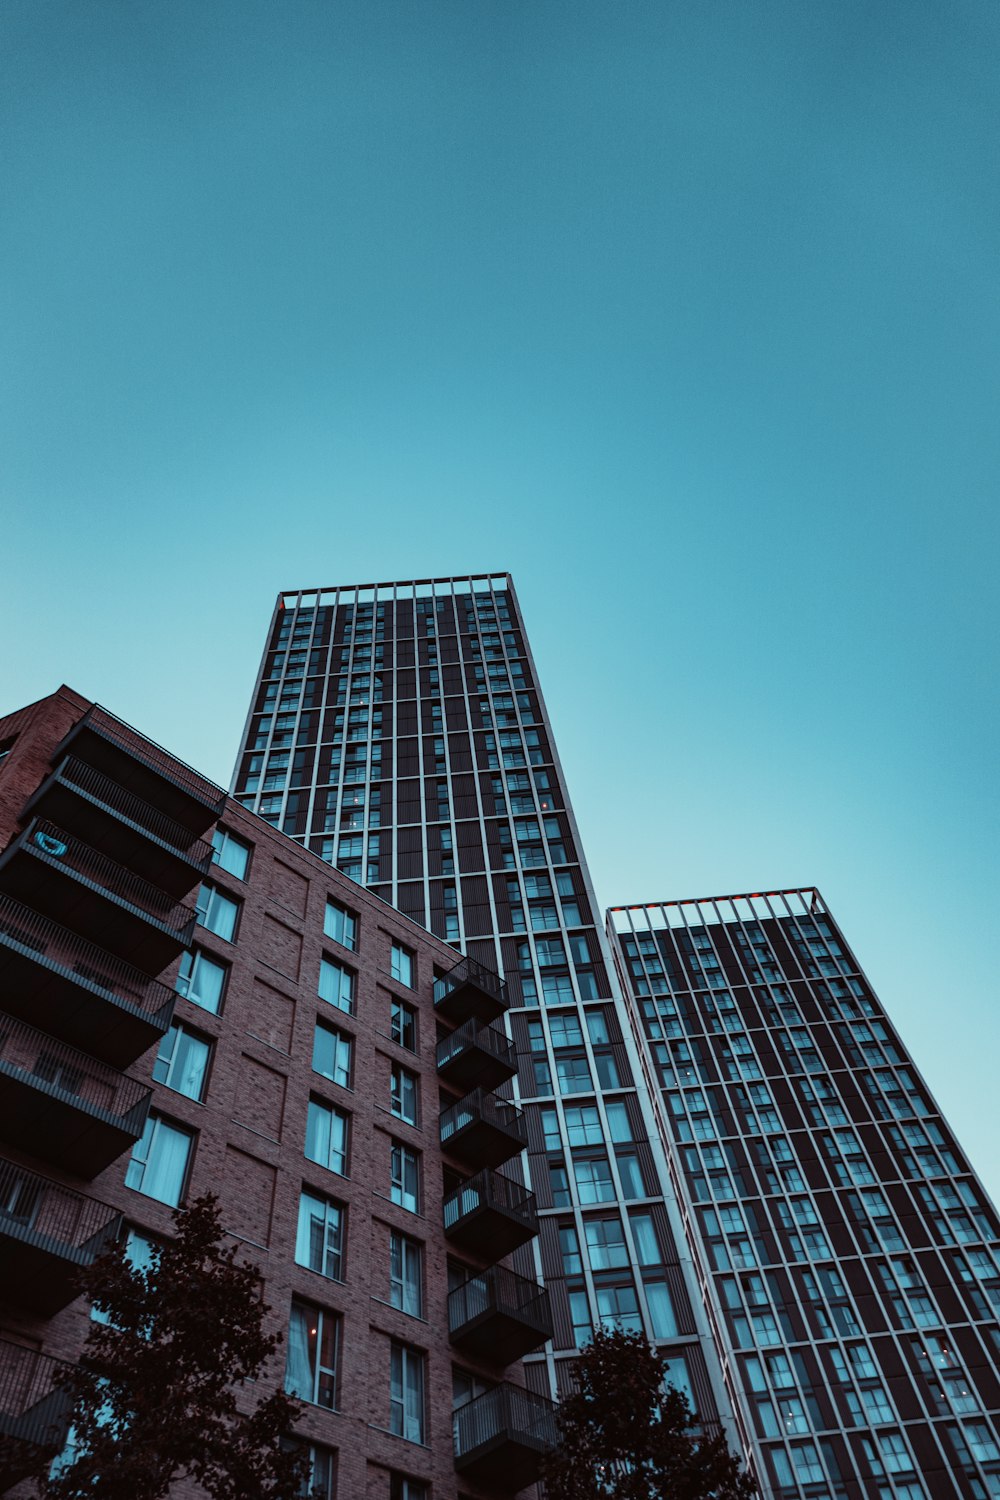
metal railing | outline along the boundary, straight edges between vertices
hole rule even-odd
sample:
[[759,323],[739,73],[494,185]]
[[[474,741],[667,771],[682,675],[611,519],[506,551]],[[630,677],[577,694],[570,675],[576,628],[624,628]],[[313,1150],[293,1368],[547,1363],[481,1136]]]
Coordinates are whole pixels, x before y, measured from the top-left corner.
[[0,1434],[54,1449],[60,1447],[64,1439],[70,1404],[69,1397],[61,1388],[62,1380],[73,1367],[65,1362],[8,1340],[0,1339]]
[[470,1278],[448,1295],[449,1331],[454,1333],[483,1314],[492,1311],[516,1317],[548,1337],[552,1332],[549,1295],[546,1289],[534,1281],[517,1275],[507,1267],[496,1265]]
[[116,1002],[147,1014],[157,1023],[166,1024],[174,1003],[174,993],[169,987],[48,918],[8,896],[0,894],[0,948],[12,944],[27,951],[46,967],[62,972],[71,979],[85,981]]
[[56,769],[56,776],[87,794],[181,853],[204,870],[211,863],[212,845],[205,840],[195,837],[189,829],[77,757],[68,756]]
[[487,1123],[502,1131],[520,1144],[522,1150],[527,1148],[527,1128],[523,1112],[511,1101],[499,1099],[493,1094],[481,1088],[477,1088],[455,1103],[442,1111],[439,1121],[440,1139],[443,1146],[456,1134],[469,1125],[479,1121]]
[[227,793],[214,783],[118,718],[100,705],[94,704],[85,716],[79,727],[87,726],[160,774],[166,777],[198,800],[220,812],[226,800]]
[[515,1219],[527,1227],[537,1225],[535,1195],[521,1184],[494,1171],[487,1169],[474,1175],[443,1200],[444,1227],[448,1229],[482,1208],[492,1208]]
[[558,1440],[555,1407],[552,1402],[521,1387],[504,1382],[453,1412],[454,1451],[456,1459],[467,1458],[480,1448],[504,1438],[524,1442],[541,1450],[554,1448]]
[[68,869],[129,904],[181,936],[194,930],[195,912],[158,887],[46,820],[34,818],[18,841],[35,856],[56,868]]
[[18,1230],[55,1244],[70,1252],[82,1252],[92,1259],[101,1254],[115,1240],[122,1221],[122,1214],[103,1202],[76,1192],[4,1158],[0,1158],[0,1234]]
[[439,1069],[463,1052],[475,1048],[487,1052],[510,1066],[512,1072],[516,1070],[516,1056],[513,1044],[503,1031],[475,1020],[465,1021],[437,1045],[437,1065]]
[[9,1076],[20,1076],[31,1083],[44,1085],[58,1097],[90,1112],[98,1112],[122,1128],[140,1134],[144,1122],[146,1104],[153,1091],[148,1085],[0,1011],[0,1070]]
[[466,957],[445,975],[435,981],[433,993],[435,1006],[439,1005],[452,991],[465,984],[472,984],[493,998],[506,1009],[508,1005],[506,984],[496,972],[471,957]]

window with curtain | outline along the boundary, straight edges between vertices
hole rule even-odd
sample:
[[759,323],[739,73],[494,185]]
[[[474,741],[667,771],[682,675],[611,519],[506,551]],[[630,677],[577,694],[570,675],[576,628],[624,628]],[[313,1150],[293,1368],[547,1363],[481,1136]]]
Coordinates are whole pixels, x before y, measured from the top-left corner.
[[193,1003],[214,1014],[218,1014],[221,1009],[227,966],[196,948],[183,955],[175,987],[177,992]]
[[351,1038],[337,1028],[318,1022],[315,1028],[312,1064],[313,1070],[341,1086],[351,1088],[353,1043]]
[[297,1262],[333,1280],[343,1280],[343,1262],[345,1211],[343,1205],[332,1199],[309,1190],[303,1190],[300,1197],[295,1256]]
[[391,1067],[391,1113],[408,1123],[416,1125],[418,1109],[418,1083],[416,1075],[396,1062]]
[[357,940],[357,918],[355,914],[333,900],[327,900],[324,921],[324,933],[342,946],[352,951],[356,950]]
[[337,1394],[341,1319],[339,1315],[296,1298],[292,1298],[286,1361],[285,1389],[287,1393],[331,1410],[337,1409]]
[[413,1316],[422,1317],[422,1245],[398,1231],[392,1230],[390,1234],[390,1300],[392,1305]]
[[212,843],[213,849],[212,862],[241,880],[245,879],[249,862],[250,846],[227,830],[220,827],[215,829],[212,835]]
[[329,958],[321,958],[318,992],[320,998],[348,1014],[353,1014],[354,1008],[355,978],[354,973]]
[[669,1289],[666,1282],[650,1281],[645,1283],[645,1292],[654,1338],[669,1338],[677,1335],[678,1329]]
[[193,1133],[172,1124],[156,1114],[149,1114],[142,1137],[134,1146],[126,1172],[126,1186],[174,1207],[180,1206],[194,1141]]
[[414,1213],[419,1212],[419,1154],[399,1141],[392,1140],[390,1155],[391,1179],[391,1200]]
[[227,895],[209,882],[203,882],[197,897],[196,906],[199,923],[210,931],[227,941],[233,941],[235,933],[240,903]]
[[342,1176],[347,1176],[349,1116],[320,1100],[311,1097],[308,1105],[305,1154],[311,1160]]
[[173,1023],[162,1039],[153,1068],[153,1080],[198,1101],[203,1100],[212,1048],[210,1041],[179,1023]]
[[423,1443],[425,1430],[424,1409],[424,1375],[425,1355],[405,1345],[393,1342],[391,1346],[390,1369],[390,1431],[411,1441]]
[[391,977],[398,982],[409,987],[413,987],[413,953],[401,944],[394,942],[391,944],[390,961],[390,969]]

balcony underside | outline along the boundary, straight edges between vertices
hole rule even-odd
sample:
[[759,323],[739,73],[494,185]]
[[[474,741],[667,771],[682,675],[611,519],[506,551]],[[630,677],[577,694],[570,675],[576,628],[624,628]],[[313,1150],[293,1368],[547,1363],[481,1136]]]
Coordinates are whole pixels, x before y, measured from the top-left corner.
[[497,1261],[508,1255],[537,1234],[537,1221],[519,1217],[491,1204],[482,1203],[462,1214],[445,1227],[446,1236],[457,1249],[480,1260]]
[[84,716],[63,740],[54,758],[58,758],[71,749],[74,755],[188,828],[194,836],[202,835],[218,819],[225,801],[225,793],[171,757],[102,710]]
[[455,1468],[466,1480],[486,1490],[512,1495],[536,1481],[540,1474],[542,1462],[551,1445],[544,1440],[525,1432],[505,1432],[490,1438],[461,1456],[455,1457]]
[[471,1120],[442,1141],[442,1150],[460,1161],[475,1168],[496,1168],[520,1153],[525,1144],[517,1133],[504,1129],[501,1125],[480,1117]]
[[[23,815],[36,815],[60,826],[179,900],[188,895],[200,881],[210,864],[211,852],[194,859],[183,849],[174,846],[56,772],[39,789],[27,804]],[[198,851],[205,847],[193,840]]]
[[0,857],[0,891],[46,916],[148,974],[157,974],[174,961],[188,944],[194,925],[194,912],[186,926],[174,928],[156,916],[35,847],[23,836]]
[[37,1230],[8,1213],[0,1212],[0,1296],[42,1317],[51,1317],[79,1296],[78,1279],[80,1271],[111,1246],[117,1236],[122,1216],[116,1216],[108,1228],[95,1235],[90,1243],[76,1247]]
[[435,1005],[435,1011],[446,1019],[457,1024],[473,1019],[489,1024],[503,1015],[507,1007],[506,1002],[502,995],[482,986],[473,978],[465,978],[446,989]]
[[39,1455],[55,1457],[63,1448],[68,1430],[71,1404],[68,1394],[58,1389],[52,1390],[22,1414],[5,1412],[0,1404],[0,1493],[5,1493],[36,1468]]
[[490,1307],[450,1332],[450,1342],[464,1353],[489,1364],[507,1366],[543,1344],[552,1336],[551,1322],[539,1327],[539,1319],[524,1316],[513,1310]]
[[103,955],[80,944],[75,935],[47,922],[27,926],[32,914],[21,916],[0,911],[0,991],[6,1011],[115,1066],[126,1067],[161,1039],[170,1024],[174,997],[165,988],[154,991],[151,1004],[146,1004],[151,983],[138,973],[120,975],[113,955]]
[[[92,1179],[128,1150],[141,1136],[148,1108],[149,1096],[121,1118],[63,1087],[0,1059],[0,1136],[8,1144],[66,1172]],[[84,1086],[99,1097],[99,1087],[86,1080]]]

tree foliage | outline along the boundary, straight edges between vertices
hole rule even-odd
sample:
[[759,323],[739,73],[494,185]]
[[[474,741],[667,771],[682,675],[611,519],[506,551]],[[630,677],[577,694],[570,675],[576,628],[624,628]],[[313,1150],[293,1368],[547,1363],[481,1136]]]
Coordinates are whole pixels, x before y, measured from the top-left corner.
[[291,1500],[300,1494],[307,1464],[303,1453],[281,1446],[302,1408],[282,1391],[274,1391],[243,1411],[236,1402],[241,1387],[258,1376],[280,1343],[280,1335],[263,1330],[268,1308],[261,1298],[257,1268],[237,1262],[235,1245],[224,1249],[217,1199],[207,1194],[174,1214],[177,1236],[157,1248],[146,1268],[131,1264],[122,1247],[98,1260],[83,1273],[81,1288],[108,1321],[92,1321],[81,1361],[63,1382],[72,1402],[72,1444],[50,1472],[40,1475],[40,1494],[50,1500],[159,1500],[173,1481],[189,1475],[215,1500]]
[[600,1330],[574,1367],[578,1386],[557,1408],[561,1444],[545,1461],[546,1500],[749,1500],[757,1491],[728,1450],[723,1435],[701,1435],[685,1395],[665,1383],[666,1363],[641,1334]]

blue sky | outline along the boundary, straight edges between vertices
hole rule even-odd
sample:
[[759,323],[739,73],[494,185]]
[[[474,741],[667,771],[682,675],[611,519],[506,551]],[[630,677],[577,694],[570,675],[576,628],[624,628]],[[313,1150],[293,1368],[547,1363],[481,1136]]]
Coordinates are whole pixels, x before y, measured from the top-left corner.
[[600,898],[620,902],[818,883],[995,1196],[1000,1188],[995,1109],[996,1003],[995,577],[1000,370],[997,76],[1000,14],[992,3],[915,0],[604,0],[420,0],[6,2],[0,12],[0,338],[0,501],[5,549],[3,708],[70,681],[216,777],[228,777],[273,596],[282,587],[510,568],[519,590]]

